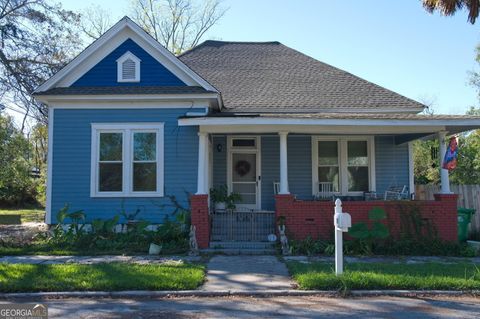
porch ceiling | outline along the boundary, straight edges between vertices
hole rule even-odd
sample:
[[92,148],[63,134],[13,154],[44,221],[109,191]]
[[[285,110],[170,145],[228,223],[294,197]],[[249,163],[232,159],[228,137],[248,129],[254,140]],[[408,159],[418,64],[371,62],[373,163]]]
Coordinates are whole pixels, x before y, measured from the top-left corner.
[[480,128],[480,116],[438,115],[432,116],[412,114],[355,114],[333,113],[325,113],[321,114],[258,114],[247,116],[236,116],[220,114],[215,116],[188,118],[179,118],[179,126],[199,126],[201,132],[216,133],[276,133],[281,131],[304,134],[330,134],[339,135],[346,134],[351,135],[360,134],[364,135],[368,134],[383,135],[381,134],[399,135],[397,143],[399,144],[423,137],[442,131],[446,131],[451,134],[467,131]]

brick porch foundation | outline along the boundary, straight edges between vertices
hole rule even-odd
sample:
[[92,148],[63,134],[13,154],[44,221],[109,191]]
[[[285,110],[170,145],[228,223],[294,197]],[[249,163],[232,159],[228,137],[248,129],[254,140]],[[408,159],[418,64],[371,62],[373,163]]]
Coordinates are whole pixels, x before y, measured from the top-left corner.
[[198,247],[201,249],[209,248],[210,234],[210,222],[208,202],[208,195],[192,195],[190,199],[191,201],[191,219],[192,225],[196,225],[196,234]]
[[[428,225],[423,229],[429,228],[436,233],[439,238],[446,241],[457,241],[457,194],[435,194],[435,201],[347,201],[342,203],[343,211],[351,214],[353,224],[359,222],[369,222],[368,213],[373,207],[380,207],[386,210],[387,216],[385,222],[394,238],[398,238],[405,227],[405,220],[412,220],[413,214],[418,214],[417,218],[421,219],[423,225]],[[276,195],[276,217],[284,217],[287,230],[291,238],[300,240],[310,236],[315,239],[333,239],[333,225],[334,203],[329,201],[308,201],[296,200],[293,195]]]

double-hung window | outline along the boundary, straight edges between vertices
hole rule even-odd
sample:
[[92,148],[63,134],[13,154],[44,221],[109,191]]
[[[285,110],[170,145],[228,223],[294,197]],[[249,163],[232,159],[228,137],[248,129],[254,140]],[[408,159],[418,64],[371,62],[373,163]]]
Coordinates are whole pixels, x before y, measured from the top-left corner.
[[[360,195],[366,192],[375,190],[374,141],[372,137],[312,137],[312,191],[314,195],[319,193],[323,188],[330,189],[335,193],[342,195]],[[330,187],[323,187],[327,185]]]
[[91,197],[154,197],[163,196],[163,123],[145,123],[125,124],[92,124],[92,142]]

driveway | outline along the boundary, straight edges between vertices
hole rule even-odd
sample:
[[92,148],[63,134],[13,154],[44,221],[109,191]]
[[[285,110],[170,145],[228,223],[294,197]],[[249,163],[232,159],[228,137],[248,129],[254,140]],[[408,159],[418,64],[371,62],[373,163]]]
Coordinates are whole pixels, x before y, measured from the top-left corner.
[[[480,318],[480,298],[466,297],[411,298],[381,297],[343,299],[339,298],[311,297],[288,297],[266,298],[235,297],[215,298],[183,298],[135,300],[129,299],[70,299],[45,301],[49,308],[49,318],[176,318],[180,319],[203,318],[330,318],[353,318],[357,317],[374,318],[403,318],[407,319],[424,318]],[[35,301],[21,300],[21,302],[37,302]]]

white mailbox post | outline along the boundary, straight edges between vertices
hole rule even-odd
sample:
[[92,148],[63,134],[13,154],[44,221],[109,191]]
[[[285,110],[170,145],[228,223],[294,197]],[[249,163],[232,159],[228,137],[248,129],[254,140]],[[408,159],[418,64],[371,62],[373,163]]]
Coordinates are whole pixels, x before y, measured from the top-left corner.
[[335,271],[337,276],[343,273],[343,232],[347,232],[351,225],[351,218],[350,214],[342,212],[342,203],[340,199],[336,199],[335,203],[334,216],[335,238]]

